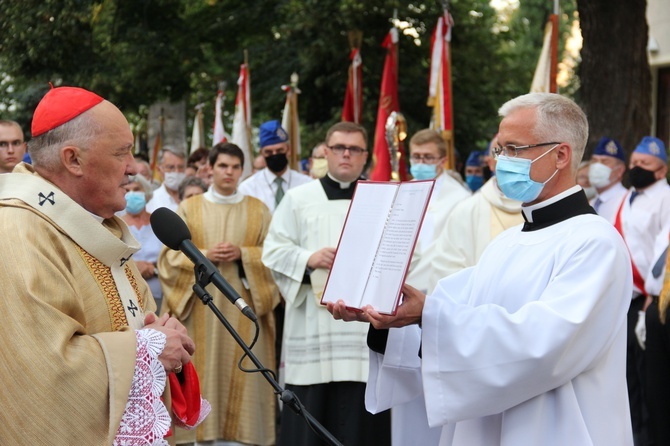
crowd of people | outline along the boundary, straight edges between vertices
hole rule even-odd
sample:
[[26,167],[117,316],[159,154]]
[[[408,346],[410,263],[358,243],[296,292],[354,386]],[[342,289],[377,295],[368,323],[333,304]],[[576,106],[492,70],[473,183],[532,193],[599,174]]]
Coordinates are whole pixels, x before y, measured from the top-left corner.
[[435,181],[407,275],[402,301],[395,315],[381,314],[370,306],[356,312],[340,303],[319,304],[355,189],[371,162],[366,128],[342,121],[329,128],[301,172],[291,169],[289,136],[278,120],[262,123],[251,175],[243,179],[244,152],[228,141],[187,154],[173,145],[162,147],[154,176],[147,161],[132,154],[133,139],[127,122],[116,106],[84,88],[52,87],[35,110],[29,143],[16,121],[0,121],[0,173],[0,223],[10,235],[1,242],[7,257],[0,270],[9,299],[0,300],[4,314],[0,333],[13,341],[3,350],[0,369],[13,380],[0,396],[6,428],[0,431],[0,444],[64,444],[76,438],[81,444],[292,445],[327,444],[284,403],[283,407],[262,375],[241,371],[243,351],[194,291],[193,264],[185,254],[164,247],[152,230],[150,215],[163,206],[176,212],[187,224],[194,244],[257,315],[257,325],[240,313],[219,289],[208,288],[215,305],[245,341],[255,340],[253,353],[330,433],[344,445],[625,445],[646,446],[670,444],[669,344],[670,264],[667,260],[670,235],[670,193],[666,146],[657,137],[644,137],[629,156],[617,140],[604,136],[584,161],[588,132],[586,116],[574,102],[556,94],[529,94],[511,100],[500,107],[501,125],[486,150],[470,152],[462,173],[445,167],[448,147],[433,129],[418,130],[409,141],[410,174],[417,180]]

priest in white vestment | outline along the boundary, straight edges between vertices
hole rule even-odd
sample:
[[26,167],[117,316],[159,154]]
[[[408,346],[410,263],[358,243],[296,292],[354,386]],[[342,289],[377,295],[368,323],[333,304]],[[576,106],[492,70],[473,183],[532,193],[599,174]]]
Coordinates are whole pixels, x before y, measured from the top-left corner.
[[[433,129],[423,129],[414,134],[410,140],[409,146],[411,166],[410,171],[414,180],[435,180],[433,189],[410,264],[407,281],[420,289],[428,288],[432,264],[425,259],[437,239],[444,232],[445,222],[454,208],[461,202],[472,196],[469,189],[443,168],[447,154],[446,141]],[[395,406],[392,411],[392,440],[394,446],[399,446],[420,444],[425,446],[436,445],[439,440],[440,431],[436,428],[432,429],[428,426],[423,398],[420,396],[406,404]],[[412,327],[398,329],[392,336],[403,336],[403,332],[412,330]]]
[[[408,277],[406,282],[416,288],[425,287],[430,291],[434,289],[439,279],[476,264],[485,248],[491,240],[505,230],[522,222],[521,209],[521,202],[505,197],[498,187],[495,177],[492,177],[474,194],[456,203],[449,214],[445,224],[435,236],[435,240],[421,256],[420,260]],[[426,446],[439,444],[440,428],[429,428],[423,395],[419,396],[406,404],[394,406],[392,410],[393,446],[411,446],[418,444]],[[394,341],[402,343],[404,336],[418,329],[414,326],[390,329],[389,335]],[[495,160],[491,157],[486,158],[491,171],[495,171]]]
[[[421,392],[425,396],[429,425],[442,427],[440,446],[517,445],[633,445],[625,377],[626,337],[626,316],[632,288],[632,276],[628,251],[612,225],[596,215],[574,178],[586,144],[588,129],[586,116],[573,101],[555,94],[533,93],[512,100],[502,106],[496,172],[498,184],[507,197],[522,201],[525,224],[505,231],[487,246],[477,265],[442,279],[429,297],[406,284],[404,301],[394,316],[380,314],[368,305],[363,312],[348,311],[342,302],[328,306],[336,319],[372,322],[368,345],[372,348],[366,406],[372,413],[411,399]],[[385,328],[414,325],[416,337],[399,344],[387,337]]]
[[[288,191],[275,211],[263,249],[262,261],[271,271],[286,303],[283,341],[286,389],[296,393],[308,411],[343,444],[390,444],[390,418],[387,413],[373,416],[365,411],[364,396],[368,373],[367,325],[334,321],[320,301],[356,184],[363,170],[367,157],[367,134],[362,126],[348,122],[340,122],[330,128],[326,138],[326,156],[329,168],[327,176]],[[323,444],[301,418],[297,416],[284,404],[278,446]]]

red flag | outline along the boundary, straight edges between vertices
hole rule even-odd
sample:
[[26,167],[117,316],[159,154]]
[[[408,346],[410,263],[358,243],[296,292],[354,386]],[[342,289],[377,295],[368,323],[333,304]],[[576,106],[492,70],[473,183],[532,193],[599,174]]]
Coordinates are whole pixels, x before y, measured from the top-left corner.
[[[392,111],[399,111],[398,92],[398,34],[396,28],[392,28],[382,44],[383,47],[387,48],[387,52],[382,79],[375,134],[373,158],[373,167],[370,176],[370,180],[381,181],[389,181],[392,176],[389,148],[386,136],[386,122]],[[402,154],[402,146],[400,146],[401,156],[399,163],[399,178],[402,182],[408,179],[407,171],[404,158]]]
[[345,94],[344,105],[342,113],[342,121],[354,122],[360,124],[361,120],[362,102],[362,59],[358,48],[353,48],[350,55],[351,63],[348,73],[348,81]]
[[447,168],[453,168],[455,163],[453,145],[453,117],[451,83],[451,58],[450,49],[451,33],[454,23],[449,11],[445,9],[442,16],[438,20],[437,24],[433,32],[431,42],[431,60],[428,105],[433,107],[433,114],[431,128],[440,133],[447,144]]

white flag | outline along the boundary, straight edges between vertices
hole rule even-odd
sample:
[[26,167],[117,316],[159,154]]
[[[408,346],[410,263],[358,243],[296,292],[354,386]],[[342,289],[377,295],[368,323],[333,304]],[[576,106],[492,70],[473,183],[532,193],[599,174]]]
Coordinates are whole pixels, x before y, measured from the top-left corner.
[[191,144],[189,154],[191,154],[196,150],[201,147],[207,147],[204,139],[203,124],[203,116],[202,111],[200,107],[198,107],[194,120],[192,135]]
[[214,123],[213,142],[213,146],[219,143],[227,140],[222,120],[222,112],[224,99],[223,96],[223,91],[218,91],[215,106],[215,118]]

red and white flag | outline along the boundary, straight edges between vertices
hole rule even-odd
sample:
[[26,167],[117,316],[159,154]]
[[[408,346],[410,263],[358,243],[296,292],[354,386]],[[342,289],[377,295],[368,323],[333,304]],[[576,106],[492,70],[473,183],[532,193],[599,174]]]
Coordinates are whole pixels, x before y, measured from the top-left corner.
[[433,108],[431,124],[431,128],[441,134],[447,145],[447,168],[454,168],[453,133],[453,116],[451,82],[451,59],[450,46],[452,30],[454,23],[451,14],[445,9],[438,21],[432,35],[431,44],[431,55],[428,105]]
[[558,14],[552,14],[549,19],[545,27],[542,47],[531,85],[530,92],[545,92],[557,93],[557,88],[556,82],[557,62],[558,36]]
[[223,124],[223,115],[224,93],[221,89],[217,92],[217,96],[215,104],[215,115],[213,133],[213,146],[221,142],[225,142],[227,140]]
[[359,48],[353,48],[350,55],[351,63],[348,72],[348,80],[346,89],[342,114],[342,121],[354,122],[360,125],[363,100],[362,91],[362,60]]
[[251,174],[252,157],[251,142],[251,115],[250,86],[249,71],[246,63],[241,65],[239,77],[237,83],[238,87],[237,91],[231,141],[239,147],[244,154],[244,162],[242,180]]
[[[381,181],[389,181],[392,177],[391,159],[386,134],[386,123],[391,112],[399,112],[398,89],[398,32],[396,28],[392,28],[386,37],[382,45],[387,51],[381,85],[374,142],[373,161],[373,166],[370,176],[370,180]],[[398,165],[398,171],[400,182],[408,179],[407,171],[404,154],[402,152],[402,147],[398,147],[401,154]]]
[[290,151],[289,160],[290,168],[296,170],[300,171],[299,162],[301,154],[301,148],[300,127],[298,109],[298,96],[301,92],[298,86],[298,82],[299,78],[297,73],[293,73],[290,78],[291,82],[289,85],[282,85],[282,90],[286,91],[286,100],[281,124],[283,128],[288,134]]

